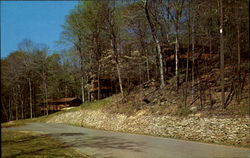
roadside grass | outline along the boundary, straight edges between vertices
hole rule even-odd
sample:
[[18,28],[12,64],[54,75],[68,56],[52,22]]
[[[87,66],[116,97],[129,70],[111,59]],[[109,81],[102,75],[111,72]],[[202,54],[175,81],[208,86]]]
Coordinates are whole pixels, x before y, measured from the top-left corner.
[[7,130],[2,130],[2,132],[1,139],[2,137],[1,145],[2,157],[4,158],[15,157],[36,158],[43,158],[48,157],[52,158],[57,157],[67,157],[86,158],[88,157],[72,149],[68,146],[57,141],[45,135],[40,134],[32,132],[11,131]]
[[10,121],[9,122],[1,123],[1,127],[3,128],[7,128],[11,127],[24,125],[29,122],[28,119],[26,119],[24,120]]
[[[7,128],[11,127],[24,125],[28,123],[35,122],[45,122],[49,119],[53,117],[64,113],[69,112],[69,110],[67,111],[62,111],[47,115],[34,118],[30,119],[32,118],[29,119],[15,120],[3,123],[1,123],[1,127],[3,128]],[[76,108],[78,108],[77,106]]]
[[89,102],[81,105],[81,107],[78,107],[79,109],[71,109],[71,111],[75,111],[79,110],[80,108],[83,109],[89,109],[93,110],[100,109],[106,106],[112,102],[112,97],[108,97],[110,98],[107,98],[100,100],[92,102]]
[[34,118],[30,119],[26,119],[20,120],[11,121],[3,123],[1,123],[1,127],[3,128],[7,128],[17,126],[25,125],[26,123],[37,122],[45,122],[50,119],[58,115],[69,112],[73,112],[86,109],[90,109],[94,110],[105,107],[106,106],[110,103],[111,103],[112,97],[108,98],[106,98],[101,100],[89,103],[82,104],[81,106],[75,107],[71,109],[63,111],[61,111],[51,114]]
[[[42,122],[44,118],[45,119],[47,117],[43,116],[41,117],[34,118],[30,119],[32,118],[27,119],[15,120],[3,123],[1,123],[1,127],[3,128],[7,128],[17,126],[25,125],[26,123],[35,122]],[[49,116],[48,114],[47,118]]]
[[[30,119],[26,119],[11,121],[3,123],[1,123],[1,127],[4,128],[8,128],[18,126],[24,125],[28,123],[35,122],[44,122],[48,119],[56,115],[53,114],[49,115],[48,115],[35,118]],[[55,114],[57,115],[59,114]]]

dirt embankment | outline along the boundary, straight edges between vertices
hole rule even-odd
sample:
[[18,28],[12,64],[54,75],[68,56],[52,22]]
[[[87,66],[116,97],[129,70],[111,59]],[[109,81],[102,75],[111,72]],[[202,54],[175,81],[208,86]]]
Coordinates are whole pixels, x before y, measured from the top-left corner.
[[164,116],[157,116],[149,115],[146,110],[140,110],[135,114],[131,116],[128,116],[124,114],[118,114],[110,113],[105,110],[97,109],[99,110],[83,110],[74,112],[70,112],[55,116],[46,122],[63,123],[94,128],[115,131],[144,134],[161,136],[173,138],[177,138],[189,140],[193,140],[205,142],[234,145],[247,146],[249,143],[249,117],[235,118],[206,118],[195,115],[186,117]]

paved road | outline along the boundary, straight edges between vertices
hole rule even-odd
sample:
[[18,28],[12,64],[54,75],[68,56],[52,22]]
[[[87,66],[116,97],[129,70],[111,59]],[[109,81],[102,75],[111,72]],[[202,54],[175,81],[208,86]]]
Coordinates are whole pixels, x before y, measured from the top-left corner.
[[250,158],[250,150],[242,148],[237,148],[219,145],[208,144],[195,142],[163,138],[150,136],[146,136],[113,132],[70,126],[71,125],[55,124],[35,123],[31,123],[24,126],[9,128],[11,130],[20,130],[41,132],[59,140],[66,143],[71,146],[75,149],[88,155],[94,158]]

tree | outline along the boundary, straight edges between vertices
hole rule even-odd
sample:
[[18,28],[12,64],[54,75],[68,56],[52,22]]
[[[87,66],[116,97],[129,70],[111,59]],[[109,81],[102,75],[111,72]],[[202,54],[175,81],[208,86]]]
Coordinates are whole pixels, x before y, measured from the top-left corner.
[[153,38],[157,48],[157,52],[159,59],[160,66],[159,68],[160,72],[161,86],[159,87],[163,88],[165,85],[164,76],[163,65],[163,61],[161,51],[160,42],[157,36],[156,29],[152,22],[151,17],[150,19],[149,7],[151,3],[152,5],[152,1],[150,4],[149,0],[145,0],[145,2],[144,6],[147,19],[150,26]]
[[220,74],[221,90],[221,103],[224,109],[225,107],[226,109],[225,98],[225,90],[224,83],[225,85],[224,76],[224,43],[223,28],[224,30],[223,22],[224,24],[223,20],[224,18],[223,8],[223,4],[222,0],[219,1],[220,18],[220,31],[219,29],[220,33]]
[[97,75],[98,85],[98,99],[100,99],[100,79],[102,66],[100,62],[101,59],[103,55],[103,51],[105,50],[107,46],[106,38],[106,33],[104,32],[103,25],[105,22],[105,18],[103,14],[104,4],[105,3],[94,1],[88,2],[86,1],[83,8],[83,19],[85,28],[89,35],[90,39],[89,43],[91,48],[92,56],[92,62],[95,62],[96,67],[93,67],[96,71],[93,73]]
[[39,75],[39,79],[40,77],[42,81],[42,86],[41,88],[43,92],[42,91],[44,98],[44,114],[48,115],[48,76],[48,60],[47,62],[48,55],[47,55],[49,48],[45,45],[40,45],[40,46],[39,50],[35,53],[34,60],[35,65],[38,65],[36,66],[37,71],[35,72]]
[[106,28],[104,28],[108,31],[108,35],[111,43],[111,47],[113,51],[113,58],[115,62],[116,68],[119,83],[120,91],[123,98],[124,96],[123,87],[121,75],[119,59],[119,54],[122,52],[120,50],[120,53],[118,51],[120,34],[121,32],[120,30],[122,25],[120,17],[120,11],[115,0],[110,0],[105,3],[106,5],[104,9],[104,13],[106,25]]
[[127,23],[127,27],[126,29],[128,30],[130,38],[125,39],[129,41],[130,41],[131,45],[136,45],[134,46],[140,54],[142,59],[146,64],[143,65],[145,65],[146,73],[146,80],[150,80],[150,72],[149,63],[150,65],[149,59],[151,54],[150,53],[149,48],[151,47],[150,44],[150,36],[149,38],[150,33],[148,30],[148,24],[145,13],[144,8],[141,7],[140,3],[136,3],[134,4],[128,5],[125,10],[123,16],[124,14],[124,18],[126,25]]
[[73,44],[73,46],[78,53],[78,55],[80,58],[79,63],[80,61],[80,67],[81,81],[81,85],[82,101],[85,102],[84,93],[84,82],[86,79],[85,75],[86,75],[84,70],[87,69],[83,66],[85,66],[86,56],[84,53],[86,53],[84,49],[84,37],[86,37],[86,33],[84,31],[84,26],[82,18],[83,18],[82,7],[81,3],[84,3],[84,1],[81,1],[79,5],[68,15],[64,27],[63,25],[64,30],[62,33],[61,40],[65,42],[62,44],[65,44],[67,42]]
[[168,9],[168,13],[170,16],[172,21],[175,28],[175,66],[176,84],[176,90],[178,91],[180,82],[179,79],[179,54],[180,44],[179,40],[180,28],[181,19],[183,22],[182,17],[184,4],[184,0],[176,0],[178,1],[173,1],[169,3],[172,9]]

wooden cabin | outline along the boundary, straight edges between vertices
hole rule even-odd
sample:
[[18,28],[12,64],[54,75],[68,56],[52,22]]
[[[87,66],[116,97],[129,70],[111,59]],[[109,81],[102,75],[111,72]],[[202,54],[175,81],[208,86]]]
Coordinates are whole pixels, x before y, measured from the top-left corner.
[[[191,68],[193,64],[192,60],[194,59],[194,67],[196,67],[197,68],[199,64],[203,63],[207,63],[211,61],[211,59],[212,59],[218,55],[216,52],[216,48],[212,48],[211,51],[213,52],[210,52],[210,50],[208,46],[200,45],[195,45],[194,54],[192,54],[192,45],[189,45],[189,50],[187,45],[185,48],[184,44],[183,46],[180,46],[178,53],[179,68],[181,69],[183,68],[185,69],[187,61],[189,64],[189,68]],[[173,44],[169,46],[162,47],[163,59],[166,68],[166,72],[169,74],[166,76],[169,76],[174,73],[175,73],[175,61],[176,63],[175,45]]]
[[[195,48],[194,52],[194,56],[193,56],[195,61],[199,60],[204,61],[208,60],[210,57],[216,55],[213,53],[209,52],[209,47],[200,45],[196,45]],[[175,48],[176,47],[172,46],[168,48],[163,48],[163,54],[166,61],[174,61],[175,59]],[[182,47],[181,47],[178,52],[180,62],[185,61],[186,61],[188,54],[188,48]],[[192,59],[192,47],[190,44],[189,49],[189,61],[193,60]],[[215,48],[213,48],[212,50],[214,53],[215,49]]]
[[101,99],[108,97],[112,94],[113,90],[112,82],[109,76],[100,76],[100,88],[98,85],[98,79],[97,75],[92,75],[89,80],[88,83],[88,85],[84,87],[88,90],[89,95],[89,99],[90,101],[98,99],[98,90],[100,90],[100,94],[99,99]]
[[[59,111],[63,109],[63,108],[72,107],[80,106],[82,104],[82,100],[76,97],[72,97],[68,98],[64,98],[52,99],[48,99],[48,107],[50,112]],[[42,106],[42,111],[45,110],[44,107],[45,103],[43,101]]]

